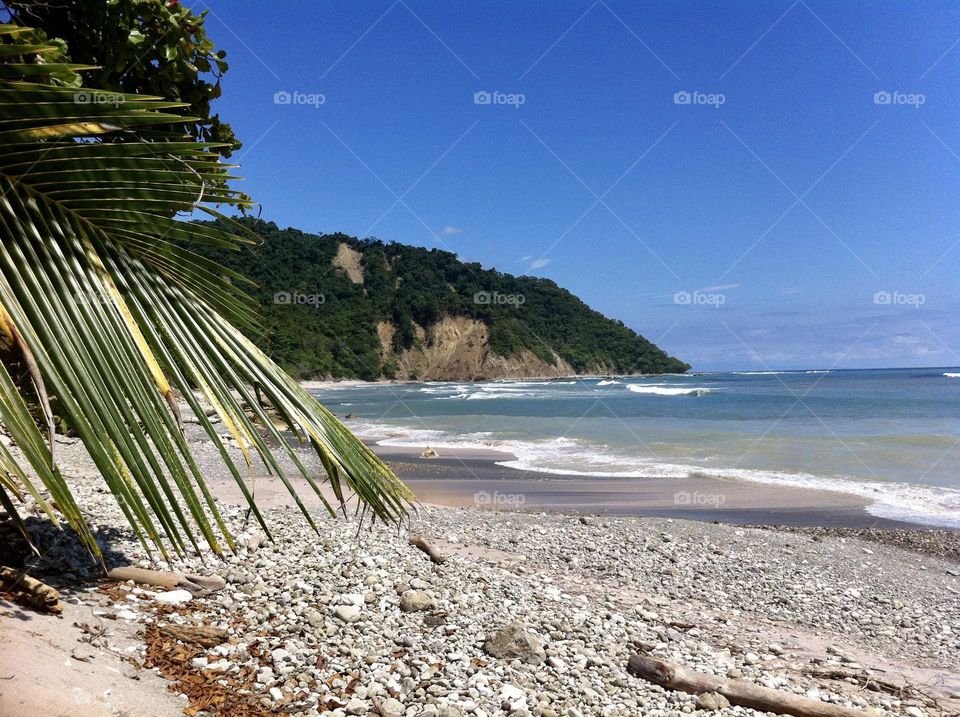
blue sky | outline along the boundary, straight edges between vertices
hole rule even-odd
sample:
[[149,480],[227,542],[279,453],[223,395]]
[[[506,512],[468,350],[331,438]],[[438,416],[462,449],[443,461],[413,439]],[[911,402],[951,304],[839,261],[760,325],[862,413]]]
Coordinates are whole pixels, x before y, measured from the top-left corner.
[[309,231],[345,233],[444,249],[502,271],[548,277],[700,369],[925,366],[960,365],[960,96],[960,7],[953,3],[780,1],[772,2],[426,2],[276,3],[219,0],[196,5],[210,10],[207,33],[228,52],[230,68],[217,109],[246,145],[236,154],[246,191],[262,204],[264,218]]

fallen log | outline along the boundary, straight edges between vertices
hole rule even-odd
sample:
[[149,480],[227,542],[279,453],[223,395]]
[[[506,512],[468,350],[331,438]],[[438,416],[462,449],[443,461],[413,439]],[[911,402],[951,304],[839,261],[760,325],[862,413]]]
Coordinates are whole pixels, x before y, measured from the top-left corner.
[[182,576],[176,572],[161,571],[129,567],[118,567],[107,571],[107,578],[121,582],[131,580],[136,583],[172,590],[177,588],[181,582]]
[[18,602],[40,610],[57,614],[62,613],[64,608],[60,600],[60,593],[53,588],[21,571],[5,566],[0,566],[0,592],[8,592]]
[[216,576],[207,576],[185,575],[176,572],[155,570],[131,567],[116,567],[107,572],[107,578],[112,580],[121,581],[131,580],[136,583],[162,588],[166,590],[182,589],[186,590],[196,597],[200,597],[224,588],[226,584],[222,577]]
[[196,585],[207,592],[215,592],[223,589],[227,586],[225,579],[217,575],[205,576],[191,574],[187,574],[183,576],[187,581]]
[[832,704],[782,691],[759,686],[743,680],[733,680],[699,672],[657,658],[636,654],[629,658],[627,670],[630,674],[666,688],[699,695],[708,692],[715,692],[724,696],[730,703],[764,712],[793,715],[799,717],[871,717],[879,713]]
[[409,544],[419,549],[428,555],[433,563],[441,564],[448,558],[443,554],[423,537],[418,535],[412,535],[409,539]]
[[159,631],[162,636],[202,646],[208,648],[214,647],[226,641],[230,635],[227,630],[213,626],[201,625],[175,625],[171,624],[159,627]]

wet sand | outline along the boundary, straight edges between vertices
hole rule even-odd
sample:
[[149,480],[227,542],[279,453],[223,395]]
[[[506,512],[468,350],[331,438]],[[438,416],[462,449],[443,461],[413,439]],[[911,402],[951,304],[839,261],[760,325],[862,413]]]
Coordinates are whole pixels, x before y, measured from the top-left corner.
[[[687,478],[590,478],[523,471],[496,464],[514,459],[511,454],[493,450],[441,449],[439,458],[421,458],[422,448],[380,446],[373,438],[367,442],[411,488],[420,504],[511,511],[517,510],[587,515],[664,517],[745,525],[771,525],[801,527],[862,528],[925,528],[916,524],[876,517],[866,512],[867,500],[850,494],[707,477]],[[277,478],[259,477],[253,486],[258,503],[263,507],[294,505],[285,487]],[[215,482],[215,494],[232,502],[244,502],[232,478]],[[317,507],[321,502],[304,483],[300,494],[306,504]]]
[[513,456],[492,451],[487,455],[478,455],[479,451],[450,456],[447,450],[437,459],[423,459],[413,449],[373,446],[424,503],[501,510],[531,510],[591,515],[668,517],[736,524],[864,528],[895,528],[918,527],[910,523],[875,517],[864,510],[869,502],[857,496],[836,492],[780,486],[708,477],[686,478],[610,478],[596,479],[522,471],[497,465],[496,461],[510,460]]

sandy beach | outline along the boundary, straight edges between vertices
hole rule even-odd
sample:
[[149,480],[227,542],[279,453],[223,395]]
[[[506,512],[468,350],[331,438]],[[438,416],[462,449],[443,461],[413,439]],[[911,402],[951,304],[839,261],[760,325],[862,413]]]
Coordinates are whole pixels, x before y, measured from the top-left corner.
[[371,446],[414,490],[419,500],[432,504],[502,510],[513,509],[618,516],[646,516],[669,517],[750,525],[766,525],[904,528],[912,524],[875,517],[866,512],[867,501],[857,496],[838,492],[789,487],[710,477],[623,479],[610,478],[564,477],[499,466],[498,462],[513,460],[513,455],[492,451],[444,449],[437,458],[421,458],[421,450],[403,447],[381,446],[371,442]]
[[[667,517],[735,524],[863,528],[910,528],[918,525],[871,516],[865,509],[869,501],[850,494],[707,477],[630,479],[567,477],[518,470],[497,464],[514,458],[508,453],[475,449],[444,449],[437,458],[422,458],[422,448],[379,446],[373,438],[367,444],[386,461],[413,490],[420,504],[500,511],[542,511],[589,515]],[[263,476],[256,478],[255,489],[258,500],[269,506],[292,506],[288,492],[279,479]],[[217,484],[221,495],[236,502],[242,498],[239,489],[231,479]],[[321,501],[307,494],[308,504],[319,506]]]

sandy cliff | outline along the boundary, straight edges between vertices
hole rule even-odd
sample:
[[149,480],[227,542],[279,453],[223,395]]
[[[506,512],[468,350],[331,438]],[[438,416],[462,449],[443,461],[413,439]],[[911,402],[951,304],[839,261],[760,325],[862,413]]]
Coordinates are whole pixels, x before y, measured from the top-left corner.
[[379,322],[377,328],[384,360],[393,360],[398,367],[397,378],[418,378],[424,380],[476,380],[527,377],[558,377],[575,375],[574,368],[557,355],[555,364],[547,363],[526,349],[518,356],[508,358],[492,353],[489,348],[489,329],[483,322],[469,318],[447,316],[429,327],[416,326],[417,342],[411,349],[396,352],[392,345],[395,327],[391,322]]

